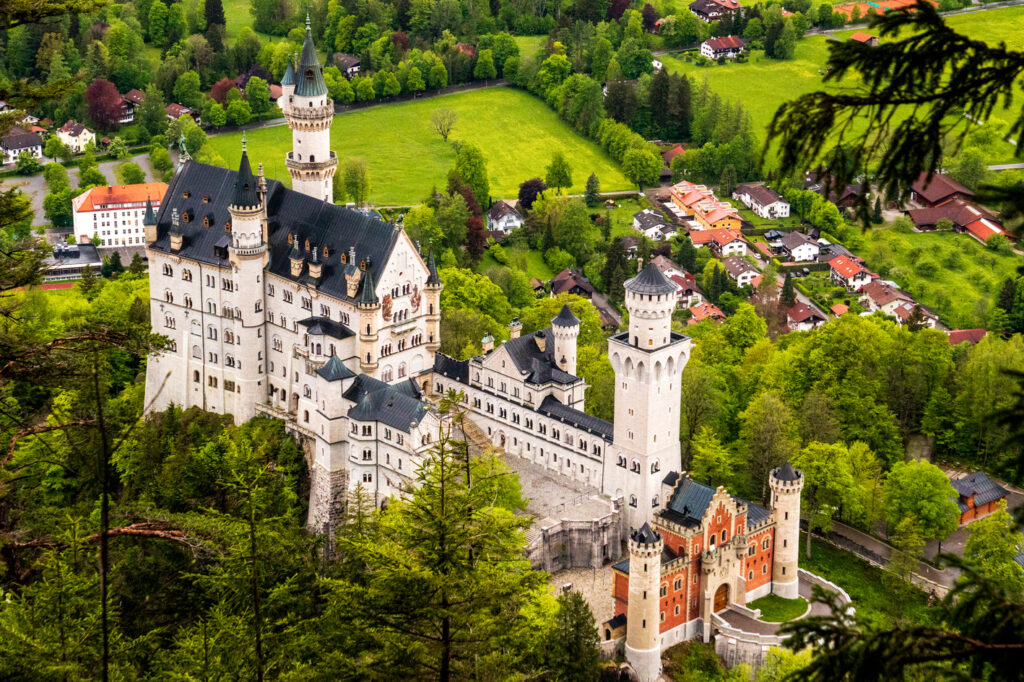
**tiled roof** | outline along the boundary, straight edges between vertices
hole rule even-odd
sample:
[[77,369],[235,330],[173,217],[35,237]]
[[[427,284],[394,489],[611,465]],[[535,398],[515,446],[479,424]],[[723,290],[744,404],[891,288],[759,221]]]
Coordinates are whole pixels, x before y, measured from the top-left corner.
[[744,258],[740,256],[731,256],[724,259],[722,263],[729,275],[735,279],[748,272],[752,272],[756,273],[759,271]]
[[682,480],[673,491],[665,508],[657,514],[670,521],[686,526],[696,526],[700,524],[715,492],[713,488],[694,481],[687,477]]
[[877,307],[883,307],[895,301],[913,301],[912,297],[901,290],[880,281],[875,280],[865,285],[861,293],[865,297],[869,298]]
[[948,176],[941,174],[935,174],[929,181],[927,173],[922,173],[911,187],[913,191],[930,203],[938,203],[958,193],[968,196],[975,195],[972,191]]
[[[356,265],[340,263],[340,255],[355,249],[355,263],[366,259],[368,272],[379,278],[400,233],[392,225],[339,205],[330,204],[286,188],[278,182],[267,179],[269,272],[286,279],[315,286],[322,292],[342,300],[359,300],[359,290],[354,298],[348,297],[345,270]],[[169,235],[172,211],[212,215],[211,227],[203,227],[201,219],[180,224],[183,237],[181,257],[218,265],[227,265],[226,252],[215,247],[225,233],[224,224],[230,221],[228,206],[231,200],[236,172],[189,160],[173,177],[157,216],[158,236],[152,247],[156,251],[170,253]],[[328,248],[328,257],[321,258],[322,274],[317,284],[305,272],[297,277],[291,275],[289,256],[292,246],[289,242],[289,235],[301,246],[308,240],[312,248]],[[370,278],[366,276],[360,290]]]
[[785,235],[781,240],[783,245],[791,252],[797,248],[804,245],[812,245],[818,250],[819,246],[815,240],[804,234],[796,230]]
[[77,137],[86,132],[89,132],[87,128],[82,124],[72,120],[68,120],[58,131],[67,134],[73,137]]
[[400,385],[392,386],[362,374],[358,376],[342,397],[356,404],[349,412],[349,418],[359,421],[377,421],[404,432],[409,433],[414,424],[419,425],[427,410],[420,400],[409,395],[408,389]]
[[741,49],[744,45],[744,41],[737,36],[728,36],[713,38],[709,38],[706,42],[713,51],[730,50]]
[[833,314],[837,316],[840,316],[850,311],[847,305],[838,303],[831,306],[830,309]]
[[967,342],[972,344],[976,344],[987,335],[987,330],[979,328],[972,329],[946,330],[950,345],[959,345],[960,343]]
[[161,182],[130,185],[100,186],[93,187],[73,200],[75,212],[107,210],[111,205],[140,204],[149,200],[159,204],[168,190],[168,184]]
[[661,214],[651,209],[645,209],[634,214],[633,219],[639,226],[639,228],[645,231],[652,228],[660,228],[666,226],[667,222]]
[[0,144],[4,149],[12,151],[28,149],[44,145],[38,133],[27,131],[19,127],[14,127],[4,135]]
[[521,218],[521,217],[517,210],[509,203],[503,200],[498,200],[493,204],[488,212],[488,215],[491,220],[498,220],[507,215],[511,214]]
[[691,320],[701,321],[708,318],[717,319],[725,319],[724,313],[715,305],[707,301],[704,301],[690,308],[691,316]]
[[174,118],[179,118],[184,115],[194,113],[191,108],[175,103],[170,103],[165,106],[165,109],[170,116]]
[[134,104],[140,104],[144,102],[146,98],[145,93],[137,89],[133,88],[123,95],[122,98]]
[[1008,496],[1008,491],[989,478],[985,472],[978,471],[962,478],[950,480],[960,497],[957,502],[962,512],[969,508],[965,500],[973,495],[975,508]]
[[593,286],[586,277],[577,273],[570,269],[565,269],[554,277],[551,281],[552,286],[551,291],[553,295],[556,295],[570,291],[573,287],[578,287],[591,295],[595,292]]
[[967,232],[976,237],[983,242],[993,236],[1004,233],[997,224],[987,219],[983,218],[967,224],[963,227]]
[[612,423],[563,404],[550,395],[545,397],[538,408],[538,412],[552,418],[556,419],[565,424],[580,428],[600,437],[607,442],[611,443],[613,436],[613,427]]
[[866,43],[872,40],[876,39],[876,37],[870,34],[862,32],[857,32],[851,35],[849,39],[858,42],[862,43]]
[[844,278],[848,279],[858,274],[867,272],[867,270],[859,263],[845,256],[839,256],[829,261],[829,266]]
[[762,183],[739,184],[733,194],[745,194],[749,196],[752,202],[760,206],[767,206],[777,202],[784,201],[782,196]]
[[795,323],[810,321],[815,319],[824,321],[824,318],[813,308],[801,302],[797,302],[788,311],[787,316]]
[[747,505],[747,515],[746,524],[747,528],[752,528],[770,519],[771,513],[768,509],[758,504],[746,501],[739,498],[735,498]]

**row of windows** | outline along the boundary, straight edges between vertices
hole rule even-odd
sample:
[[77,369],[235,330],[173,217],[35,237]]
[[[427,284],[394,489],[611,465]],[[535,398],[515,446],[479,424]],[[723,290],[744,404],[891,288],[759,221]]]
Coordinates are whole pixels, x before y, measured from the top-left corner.
[[[324,304],[319,304],[319,315],[330,319],[332,311],[330,307]],[[304,296],[301,299],[301,307],[305,310],[312,312],[313,308],[312,299]],[[282,289],[282,298],[285,303],[293,303],[293,292],[287,289]],[[339,314],[339,320],[344,324],[348,325],[350,322],[350,315],[342,310]],[[268,284],[266,291],[268,297],[275,297],[276,291],[276,287],[272,284]],[[285,327],[285,322],[281,324]]]
[[[230,392],[240,392],[240,388],[233,380],[224,380],[223,385],[225,391]],[[218,387],[218,378],[214,376],[209,376],[207,383],[209,387],[216,388]],[[194,369],[193,374],[193,379],[194,383],[201,383],[200,371]]]

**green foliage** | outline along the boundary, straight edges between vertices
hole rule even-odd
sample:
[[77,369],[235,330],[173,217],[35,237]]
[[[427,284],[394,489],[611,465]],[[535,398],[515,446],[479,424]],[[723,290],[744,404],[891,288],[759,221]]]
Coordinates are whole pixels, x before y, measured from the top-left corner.
[[525,335],[545,328],[551,325],[551,320],[556,317],[563,306],[568,305],[573,313],[580,321],[580,329],[577,341],[578,346],[598,345],[604,340],[604,335],[601,329],[600,317],[592,303],[583,297],[566,293],[551,297],[545,297],[534,299],[531,307],[520,312],[520,320],[523,326],[522,333]]
[[551,163],[547,166],[545,180],[548,187],[554,187],[557,194],[561,194],[562,189],[572,186],[572,171],[570,166],[568,160],[563,153],[559,151],[553,155]]
[[145,172],[138,164],[129,162],[120,165],[116,168],[115,173],[119,183],[127,185],[146,183],[146,176]]
[[957,494],[943,471],[929,462],[915,461],[896,464],[888,474],[885,484],[885,519],[893,528],[906,519],[914,520],[924,539],[943,539],[955,531],[959,523],[959,511],[955,501]]
[[33,175],[43,171],[43,166],[33,152],[29,151],[23,151],[18,156],[16,162],[16,170],[19,175]]
[[988,579],[1006,586],[1008,590],[1019,593],[1024,589],[1024,568],[1015,560],[1020,552],[1020,532],[1015,526],[1012,516],[1007,512],[1005,500],[1000,502],[997,510],[983,519],[977,520],[968,525],[968,538],[963,551],[963,560],[970,564],[982,575]]
[[462,144],[456,156],[455,163],[455,169],[459,174],[464,182],[472,188],[474,196],[483,208],[489,204],[490,196],[490,185],[487,173],[487,163],[480,148],[472,144]]
[[574,266],[575,260],[572,255],[557,247],[550,247],[544,254],[544,261],[550,267],[552,271],[557,273],[563,270]]
[[598,178],[595,173],[591,173],[587,180],[585,191],[585,202],[588,207],[592,208],[596,206],[600,203],[600,183]]

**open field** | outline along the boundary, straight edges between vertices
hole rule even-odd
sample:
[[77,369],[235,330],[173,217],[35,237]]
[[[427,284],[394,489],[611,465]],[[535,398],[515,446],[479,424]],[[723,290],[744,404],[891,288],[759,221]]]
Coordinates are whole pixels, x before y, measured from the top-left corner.
[[534,56],[546,42],[547,37],[542,35],[534,36],[514,36],[514,39],[519,49],[521,57],[525,57]]
[[[505,250],[508,257],[508,267],[523,270],[529,278],[536,278],[544,282],[550,280],[555,274],[545,262],[542,254],[538,251],[516,248],[505,246]],[[481,274],[491,267],[503,267],[488,253],[484,253],[476,268]],[[525,268],[520,267],[525,263]]]
[[868,267],[885,278],[894,280],[918,301],[938,313],[947,325],[960,328],[984,326],[984,315],[1006,277],[1013,277],[1022,261],[1021,257],[1013,254],[1001,254],[985,247],[967,235],[947,232],[918,233],[901,233],[889,228],[873,228],[846,242],[849,249],[865,258]]
[[[522,91],[499,87],[360,110],[336,116],[332,128],[332,146],[343,163],[346,158],[364,158],[368,165],[372,195],[370,200],[377,205],[408,205],[420,202],[435,187],[444,187],[448,170],[454,165],[455,149],[432,130],[430,121],[433,111],[444,106],[458,113],[458,122],[450,139],[478,144],[487,160],[492,195],[497,198],[517,196],[519,183],[534,176],[543,176],[555,150],[564,152],[572,166],[574,184],[569,192],[582,194],[588,174],[596,171],[604,191],[628,189],[632,186],[612,159],[590,141],[578,135],[541,101]],[[248,131],[249,149],[259,150],[252,163],[263,161],[267,176],[290,184],[284,161],[285,153],[291,149],[291,133],[286,126]],[[236,167],[241,153],[240,132],[210,138],[207,144],[231,167]]]
[[768,622],[786,622],[802,616],[807,612],[808,604],[806,600],[800,596],[795,599],[785,599],[774,594],[770,594],[747,604],[748,608],[761,610],[761,620]]

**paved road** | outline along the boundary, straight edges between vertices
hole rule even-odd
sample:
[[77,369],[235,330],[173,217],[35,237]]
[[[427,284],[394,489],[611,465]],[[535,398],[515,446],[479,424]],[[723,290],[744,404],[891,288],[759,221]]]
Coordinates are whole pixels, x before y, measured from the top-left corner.
[[1004,164],[990,165],[986,168],[991,171],[998,171],[1009,170],[1024,169],[1024,163],[1014,163],[1012,164]]

